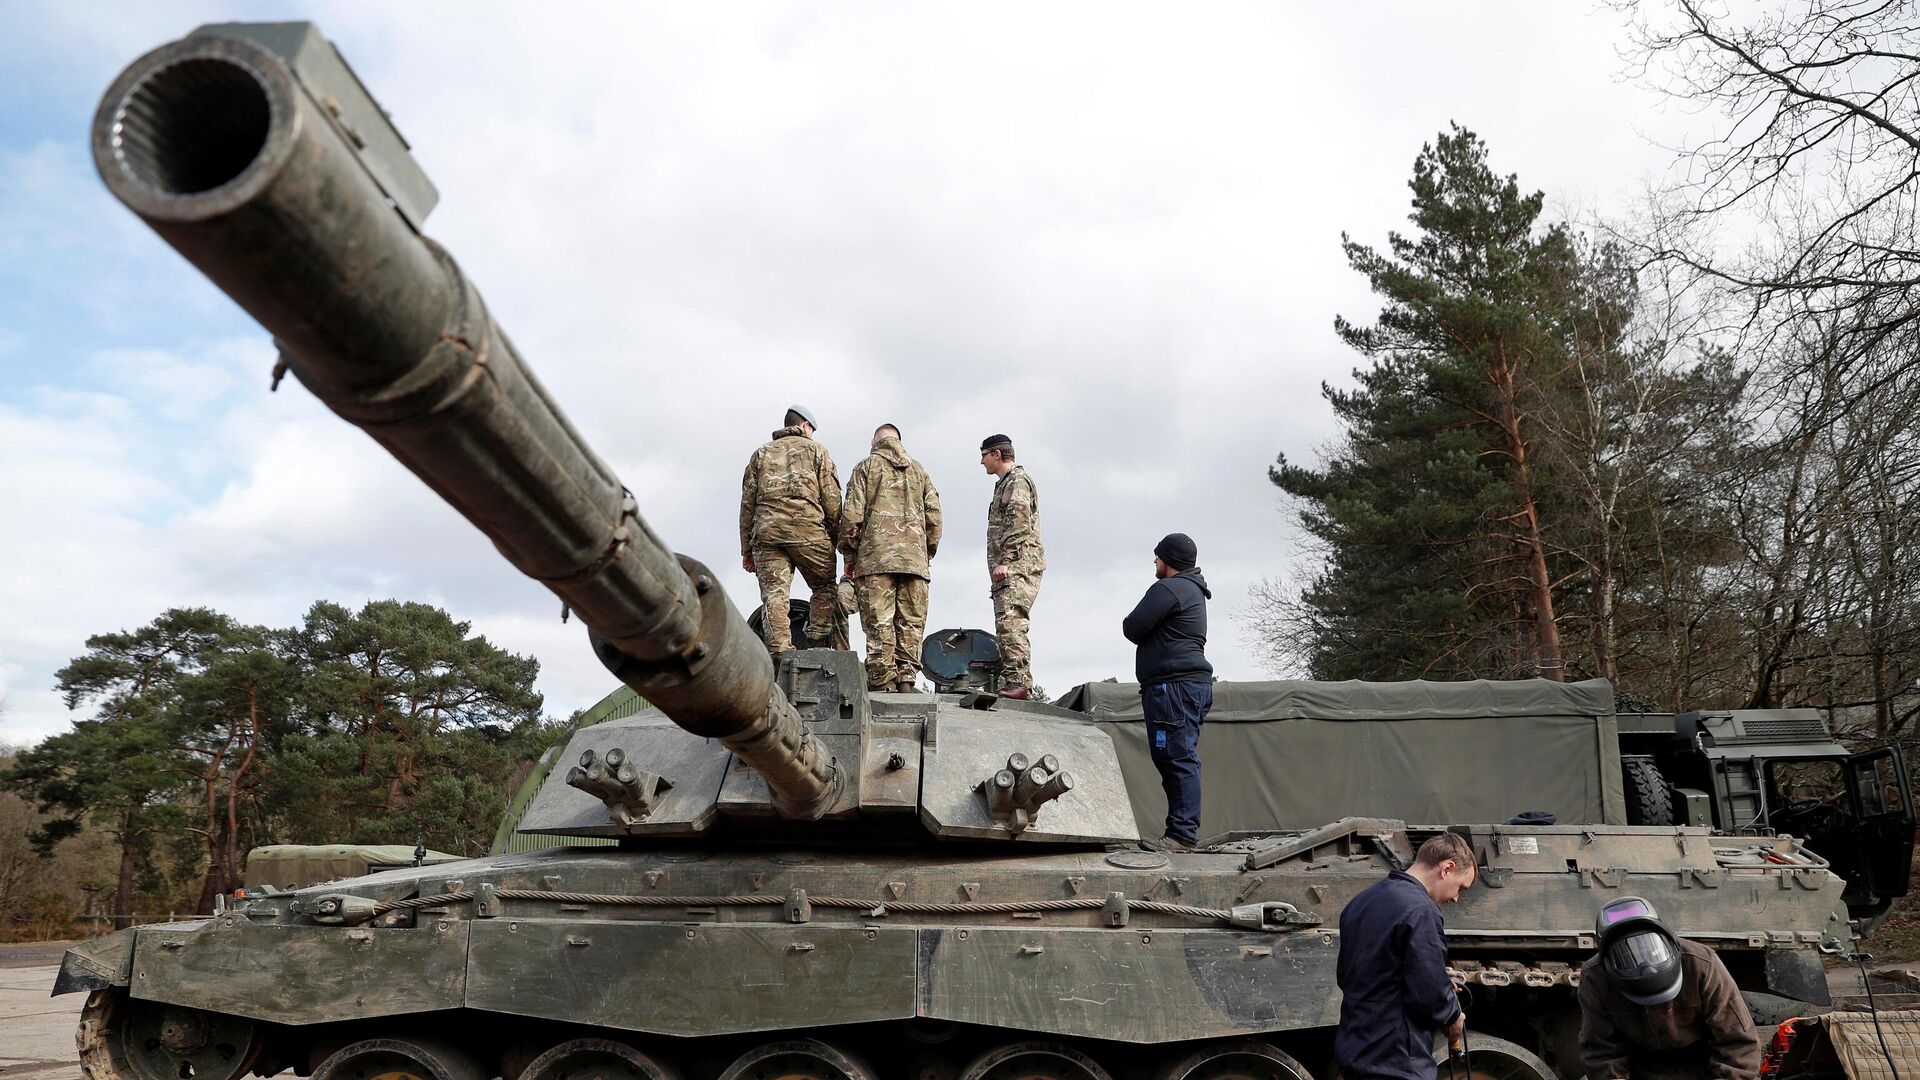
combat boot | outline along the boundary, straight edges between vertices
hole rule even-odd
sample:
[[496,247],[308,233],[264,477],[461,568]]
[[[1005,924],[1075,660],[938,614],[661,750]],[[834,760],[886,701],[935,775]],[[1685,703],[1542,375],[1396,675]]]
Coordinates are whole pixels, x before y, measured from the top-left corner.
[[1029,690],[1025,687],[1014,685],[1001,687],[997,695],[1002,698],[1017,700],[1030,700]]
[[915,681],[911,679],[900,680],[893,684],[893,688],[895,692],[911,694],[915,692]]

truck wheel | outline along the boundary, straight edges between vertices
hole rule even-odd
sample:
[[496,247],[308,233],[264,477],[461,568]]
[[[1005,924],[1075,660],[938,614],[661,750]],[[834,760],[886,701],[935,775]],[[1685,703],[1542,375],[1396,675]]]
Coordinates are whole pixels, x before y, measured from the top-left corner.
[[1654,761],[1650,758],[1628,757],[1622,759],[1627,821],[1630,826],[1670,826],[1674,824],[1672,792]]

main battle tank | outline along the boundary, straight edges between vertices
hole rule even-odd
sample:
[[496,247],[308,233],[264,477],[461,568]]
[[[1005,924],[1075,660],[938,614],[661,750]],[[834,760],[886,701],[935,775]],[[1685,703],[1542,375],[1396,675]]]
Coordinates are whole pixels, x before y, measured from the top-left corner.
[[[1191,855],[1143,852],[1112,741],[1065,711],[973,691],[945,695],[869,694],[852,654],[803,650],[774,667],[705,565],[672,552],[641,518],[639,502],[566,421],[447,252],[418,232],[436,196],[387,116],[310,24],[207,26],[134,62],[106,93],[93,128],[95,159],[110,191],[275,335],[286,371],[397,457],[579,616],[607,669],[655,708],[580,731],[520,824],[528,832],[617,839],[618,846],[563,848],[397,870],[289,891],[249,891],[203,921],[132,927],[68,951],[54,992],[91,991],[77,1039],[91,1080],[224,1080],[291,1069],[326,1080],[555,1080],[581,1073],[628,1078],[922,1078],[1293,1077],[1328,1073],[1339,910],[1439,828],[1353,817],[1310,831],[1219,836]],[[1571,1072],[1572,992],[1599,899],[1628,892],[1651,898],[1676,928],[1720,947],[1745,987],[1821,999],[1821,954],[1849,941],[1840,883],[1814,854],[1778,837],[1770,859],[1697,828],[1462,826],[1484,864],[1480,882],[1446,918],[1458,979],[1470,988],[1475,1070],[1489,1076]]]

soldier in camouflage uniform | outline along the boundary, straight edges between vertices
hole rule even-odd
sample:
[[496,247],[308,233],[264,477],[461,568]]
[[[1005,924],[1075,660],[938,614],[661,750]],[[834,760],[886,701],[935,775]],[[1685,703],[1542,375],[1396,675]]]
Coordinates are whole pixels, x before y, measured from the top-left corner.
[[1009,436],[998,434],[990,436],[981,445],[982,463],[987,473],[998,478],[988,510],[987,551],[997,636],[1002,662],[1002,697],[1026,699],[1032,686],[1031,657],[1028,635],[1030,610],[1036,599],[1045,564],[1038,528],[1039,513],[1035,486],[1022,467],[1015,463],[1015,452]]
[[[758,577],[765,612],[787,612],[793,572],[797,567],[811,591],[806,634],[811,642],[830,642],[835,631],[836,559],[833,542],[840,515],[840,490],[836,469],[826,448],[811,437],[815,427],[811,413],[796,404],[785,413],[785,425],[752,455],[744,474],[740,512],[740,535],[743,567]],[[771,615],[764,619],[768,648],[775,657],[795,647],[788,619]]]
[[861,622],[866,640],[866,669],[869,689],[911,692],[920,671],[918,650],[926,622],[930,566],[941,536],[942,522],[939,497],[924,468],[904,451],[897,426],[886,424],[875,430],[870,453],[851,473],[843,502],[838,541],[857,589]]

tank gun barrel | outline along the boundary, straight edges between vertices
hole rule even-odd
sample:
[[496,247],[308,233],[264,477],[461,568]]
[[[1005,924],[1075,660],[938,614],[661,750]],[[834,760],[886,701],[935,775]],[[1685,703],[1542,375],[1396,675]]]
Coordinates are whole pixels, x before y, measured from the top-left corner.
[[109,190],[276,337],[282,364],[333,411],[363,429],[486,535],[515,567],[546,586],[586,623],[602,661],[684,729],[721,740],[767,780],[777,810],[786,817],[816,818],[834,803],[839,783],[832,761],[778,688],[769,657],[704,565],[673,553],[641,518],[636,500],[557,408],[448,253],[417,230],[435,195],[380,108],[310,23],[207,26],[136,61],[109,87],[91,131],[95,162]]

